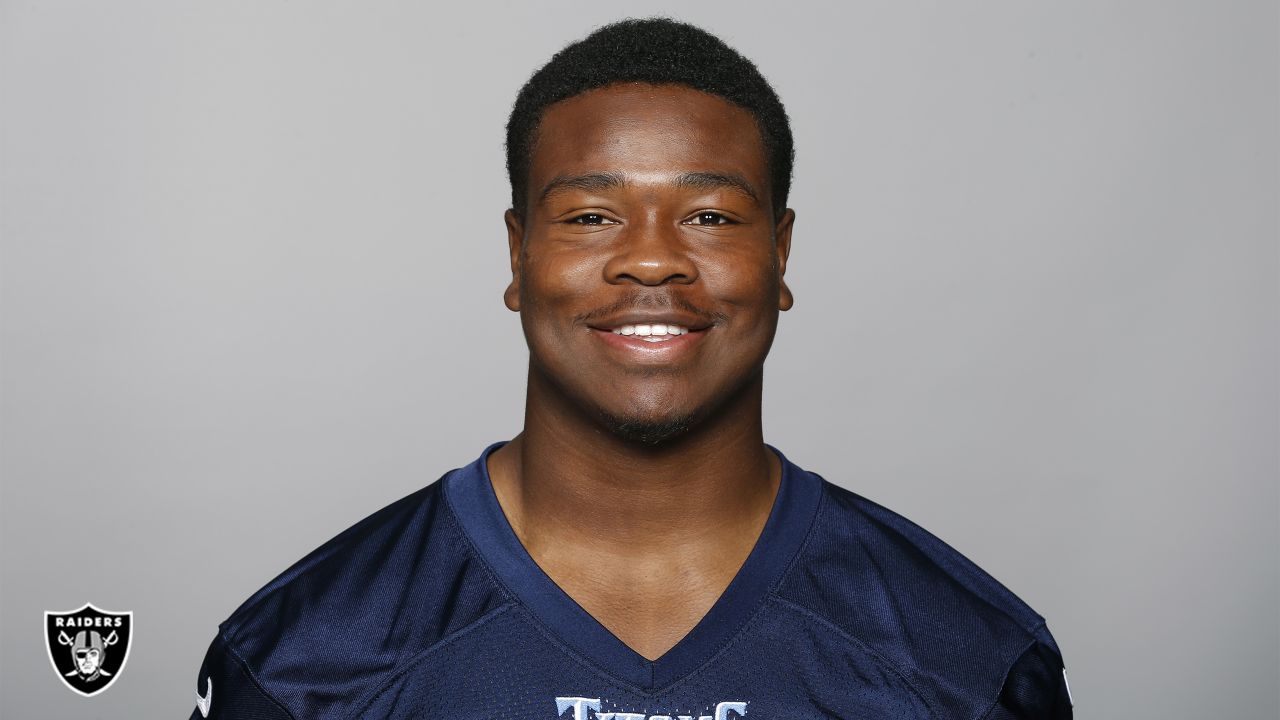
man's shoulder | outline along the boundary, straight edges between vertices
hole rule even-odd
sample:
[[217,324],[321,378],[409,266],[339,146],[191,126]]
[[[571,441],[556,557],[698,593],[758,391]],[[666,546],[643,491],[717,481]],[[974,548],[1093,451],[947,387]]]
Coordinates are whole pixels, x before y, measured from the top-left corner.
[[[902,612],[947,613],[949,608],[937,606],[943,602],[960,602],[970,615],[977,615],[1020,630],[1029,637],[1037,626],[1044,624],[1044,618],[978,565],[935,535],[903,516],[873,501],[823,479],[824,494],[820,515],[806,549],[809,554],[824,555],[833,561],[826,565],[884,585],[883,590],[913,594],[912,601],[898,607]],[[847,594],[838,592],[828,600],[836,601]]]
[[844,633],[854,645],[873,655],[913,685],[933,706],[944,706],[963,715],[996,699],[1011,667],[1030,650],[1043,647],[1056,656],[1059,652],[1042,616],[963,554],[900,514],[823,479],[823,500],[806,545],[775,594]]
[[477,559],[444,498],[443,478],[369,515],[302,558],[246,600],[222,625],[214,647],[227,654],[243,673],[280,704],[305,717],[326,717],[334,708],[315,704],[326,692],[313,686],[318,678],[342,678],[338,704],[359,700],[359,688],[372,689],[412,658],[505,604],[505,596]]

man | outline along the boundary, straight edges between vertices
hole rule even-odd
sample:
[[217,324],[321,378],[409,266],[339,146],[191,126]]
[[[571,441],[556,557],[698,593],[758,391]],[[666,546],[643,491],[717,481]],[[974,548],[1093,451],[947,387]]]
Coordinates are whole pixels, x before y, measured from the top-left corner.
[[1042,618],[958,553],[910,522],[797,466],[762,441],[762,370],[780,312],[793,304],[784,277],[795,215],[786,205],[792,160],[791,135],[783,106],[752,64],[702,30],[663,19],[611,24],[558,54],[521,90],[507,128],[512,207],[505,215],[512,272],[504,303],[520,314],[530,354],[524,430],[511,441],[491,444],[476,460],[366,519],[327,543],[254,595],[223,624],[199,673],[196,718],[555,718],[617,720],[769,718],[1070,718],[1061,655]]

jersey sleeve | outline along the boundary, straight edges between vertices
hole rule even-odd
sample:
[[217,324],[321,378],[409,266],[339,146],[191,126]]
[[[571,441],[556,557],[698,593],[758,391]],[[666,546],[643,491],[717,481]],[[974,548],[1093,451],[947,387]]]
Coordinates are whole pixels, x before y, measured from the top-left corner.
[[1071,720],[1073,716],[1072,702],[1062,659],[1052,638],[1044,631],[1010,668],[996,703],[985,716],[983,720]]
[[190,716],[191,720],[295,720],[289,712],[259,686],[243,663],[226,644],[220,634],[211,644],[203,662],[197,679],[195,695],[195,708]]

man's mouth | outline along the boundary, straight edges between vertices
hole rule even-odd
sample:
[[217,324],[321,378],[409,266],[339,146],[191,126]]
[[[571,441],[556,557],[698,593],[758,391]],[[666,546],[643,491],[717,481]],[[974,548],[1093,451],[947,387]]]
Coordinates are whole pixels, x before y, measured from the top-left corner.
[[689,328],[683,326],[671,324],[636,324],[632,325],[624,325],[610,330],[614,334],[626,336],[638,336],[647,342],[660,343],[690,332]]

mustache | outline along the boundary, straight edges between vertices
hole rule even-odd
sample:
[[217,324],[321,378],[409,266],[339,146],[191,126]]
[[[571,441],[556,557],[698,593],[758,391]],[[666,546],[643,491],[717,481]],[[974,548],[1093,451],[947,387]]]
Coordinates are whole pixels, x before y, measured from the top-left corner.
[[615,302],[579,315],[576,319],[579,323],[589,324],[600,318],[633,310],[679,310],[696,316],[709,324],[719,324],[729,318],[725,313],[706,309],[694,304],[682,296],[671,294],[633,293]]

